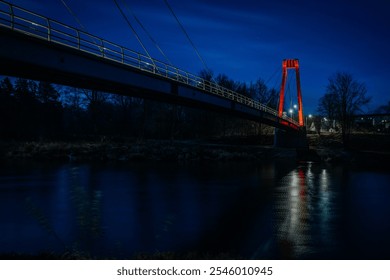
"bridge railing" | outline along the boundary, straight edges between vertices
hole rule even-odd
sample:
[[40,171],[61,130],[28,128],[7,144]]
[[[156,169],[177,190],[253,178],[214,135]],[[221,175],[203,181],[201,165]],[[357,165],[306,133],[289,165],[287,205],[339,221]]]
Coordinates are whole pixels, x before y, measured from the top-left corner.
[[[4,1],[0,1],[0,26],[51,42],[72,48],[129,66],[169,79],[197,88],[209,93],[220,96],[278,117],[277,111],[253,99],[226,88],[193,74],[140,53],[88,33],[57,21],[38,14]],[[298,126],[296,121],[288,117],[284,117],[284,119]]]

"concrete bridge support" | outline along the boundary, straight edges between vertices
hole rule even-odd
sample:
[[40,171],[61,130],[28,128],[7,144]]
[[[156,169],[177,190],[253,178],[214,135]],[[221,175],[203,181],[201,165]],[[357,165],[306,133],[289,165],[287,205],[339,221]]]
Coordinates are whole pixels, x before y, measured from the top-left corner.
[[308,149],[308,143],[306,133],[306,128],[304,127],[301,129],[296,131],[290,130],[285,130],[277,128],[275,128],[274,139],[274,146],[276,147],[291,148],[304,149]]

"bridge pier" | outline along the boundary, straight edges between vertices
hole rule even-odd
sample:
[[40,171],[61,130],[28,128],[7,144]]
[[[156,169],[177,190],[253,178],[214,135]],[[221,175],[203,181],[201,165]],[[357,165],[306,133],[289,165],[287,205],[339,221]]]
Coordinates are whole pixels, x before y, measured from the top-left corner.
[[308,149],[308,143],[306,133],[306,127],[303,127],[303,128],[297,131],[283,130],[284,129],[275,128],[274,139],[274,147],[292,148],[303,149]]

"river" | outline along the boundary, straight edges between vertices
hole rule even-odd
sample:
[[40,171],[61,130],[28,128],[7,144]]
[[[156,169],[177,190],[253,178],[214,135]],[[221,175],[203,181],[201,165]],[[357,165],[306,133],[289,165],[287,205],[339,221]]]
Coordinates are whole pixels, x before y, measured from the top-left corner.
[[381,168],[362,168],[348,165],[276,160],[268,162],[239,163],[217,162],[184,164],[170,163],[40,163],[24,161],[2,163],[0,170],[0,254],[39,254],[47,252],[61,255],[66,250],[83,252],[94,258],[106,258],[125,259],[144,254],[153,255],[170,252],[189,258],[205,258],[218,257],[253,259],[390,259],[390,172]]

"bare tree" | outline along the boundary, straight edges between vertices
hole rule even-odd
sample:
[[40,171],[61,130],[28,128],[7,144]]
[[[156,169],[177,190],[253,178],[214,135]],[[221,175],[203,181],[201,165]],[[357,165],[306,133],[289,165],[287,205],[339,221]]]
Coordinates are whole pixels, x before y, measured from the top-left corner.
[[86,105],[86,98],[82,93],[81,95],[81,90],[76,88],[70,87],[65,87],[61,92],[61,100],[66,107],[71,109],[74,111],[85,109]]
[[88,106],[92,106],[99,105],[106,102],[108,99],[108,94],[94,90],[93,90],[82,89],[82,91],[89,103]]
[[213,77],[214,75],[212,71],[208,69],[204,69],[200,71],[198,75],[200,75],[198,76],[206,81],[210,81],[209,82],[213,80]]
[[259,78],[255,83],[251,83],[249,87],[250,95],[252,98],[258,101],[263,104],[272,108],[276,108],[278,97],[278,93],[275,89],[271,88],[268,88],[268,87],[263,79]]
[[205,85],[201,84],[202,88],[204,85],[204,89],[206,90],[210,90],[211,83],[212,83],[214,79],[213,77],[214,75],[212,71],[208,69],[204,69],[199,72],[199,77],[203,79]]
[[321,116],[324,116],[331,120],[335,120],[337,115],[337,109],[335,105],[336,98],[338,98],[333,94],[327,93],[322,97],[320,98],[318,107],[317,111],[319,112]]
[[354,80],[353,76],[348,73],[339,72],[330,78],[325,96],[320,100],[319,107],[319,111],[327,112],[329,114],[335,114],[335,119],[341,124],[342,136],[344,146],[348,146],[348,141],[354,115],[362,110],[362,107],[370,102],[370,98],[367,95],[367,90],[365,84]]

